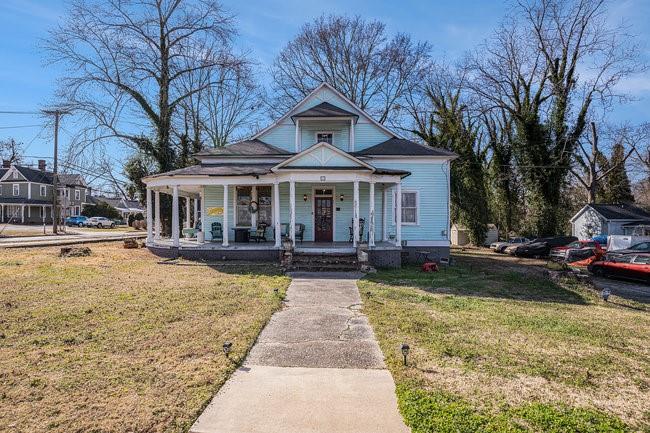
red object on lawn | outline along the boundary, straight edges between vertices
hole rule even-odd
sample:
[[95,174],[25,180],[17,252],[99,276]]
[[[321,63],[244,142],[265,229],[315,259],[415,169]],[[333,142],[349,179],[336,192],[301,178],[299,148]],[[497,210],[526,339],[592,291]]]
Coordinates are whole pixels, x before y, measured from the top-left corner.
[[434,272],[438,271],[438,267],[437,263],[433,262],[424,262],[422,266],[422,271],[425,272]]

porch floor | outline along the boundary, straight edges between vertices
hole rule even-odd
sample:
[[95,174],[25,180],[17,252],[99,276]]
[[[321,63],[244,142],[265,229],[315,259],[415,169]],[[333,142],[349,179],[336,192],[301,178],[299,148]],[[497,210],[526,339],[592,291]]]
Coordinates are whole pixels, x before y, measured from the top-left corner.
[[[276,248],[273,241],[263,242],[258,243],[254,242],[243,243],[233,242],[229,242],[229,247],[224,247],[220,241],[214,242],[207,241],[203,242],[199,242],[195,239],[181,238],[179,248],[182,250],[237,250],[242,251],[265,250],[278,250],[282,248]],[[310,253],[317,253],[321,252],[328,253],[354,253],[355,249],[350,242],[303,242],[297,241],[295,249],[296,252]],[[393,243],[384,241],[378,241],[372,250],[395,250],[400,248]],[[168,248],[172,248],[172,240],[167,238],[155,240],[149,246]]]

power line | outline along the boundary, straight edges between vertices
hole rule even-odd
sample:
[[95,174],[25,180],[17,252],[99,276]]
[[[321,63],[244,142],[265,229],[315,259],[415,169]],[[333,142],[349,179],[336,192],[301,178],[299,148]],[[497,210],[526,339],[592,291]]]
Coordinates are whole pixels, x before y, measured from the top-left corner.
[[5,114],[24,115],[29,115],[42,114],[42,112],[38,111],[0,111],[0,114]]
[[8,126],[0,126],[0,130],[9,129],[31,128],[34,127],[43,126],[41,125],[43,124],[34,124],[30,125],[26,125]]

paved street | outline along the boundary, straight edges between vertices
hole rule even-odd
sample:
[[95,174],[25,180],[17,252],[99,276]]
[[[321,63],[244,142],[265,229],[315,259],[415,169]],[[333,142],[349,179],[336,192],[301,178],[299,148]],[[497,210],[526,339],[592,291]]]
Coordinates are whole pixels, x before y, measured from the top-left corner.
[[409,432],[398,413],[393,379],[383,363],[383,356],[366,317],[361,311],[361,302],[354,275],[306,275],[295,275],[288,290],[285,308],[274,315],[260,336],[244,364],[221,389],[190,430],[194,433],[298,433],[317,432],[340,433],[392,433]]
[[55,235],[51,233],[51,227],[46,227],[46,234],[42,235],[42,227],[32,226],[9,225],[6,228],[7,233],[19,233],[15,236],[0,237],[0,248],[9,248],[62,245],[106,241],[121,239],[125,237],[134,237],[141,238],[146,236],[146,232],[121,229],[120,228],[100,230],[89,228],[66,228],[66,232]]

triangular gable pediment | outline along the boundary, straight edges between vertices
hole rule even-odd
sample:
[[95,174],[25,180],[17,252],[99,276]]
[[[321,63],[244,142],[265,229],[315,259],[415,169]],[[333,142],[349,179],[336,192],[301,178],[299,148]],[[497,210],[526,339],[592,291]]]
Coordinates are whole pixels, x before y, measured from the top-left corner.
[[399,136],[395,133],[371,117],[371,116],[328,83],[323,82],[274,123],[254,135],[251,139],[259,139],[270,131],[286,122],[292,122],[291,116],[312,108],[324,103],[329,103],[340,109],[347,111],[368,123],[372,124],[388,137]]
[[[11,166],[4,175],[0,179],[0,181],[9,181],[13,180],[18,181],[25,181],[27,180],[23,174],[18,170],[16,166]],[[18,177],[14,177],[14,173],[17,173]]]
[[312,168],[316,169],[323,168],[355,168],[375,171],[374,167],[343,151],[328,143],[322,142],[307,149],[284,161],[273,168],[274,171],[278,169],[303,168]]

